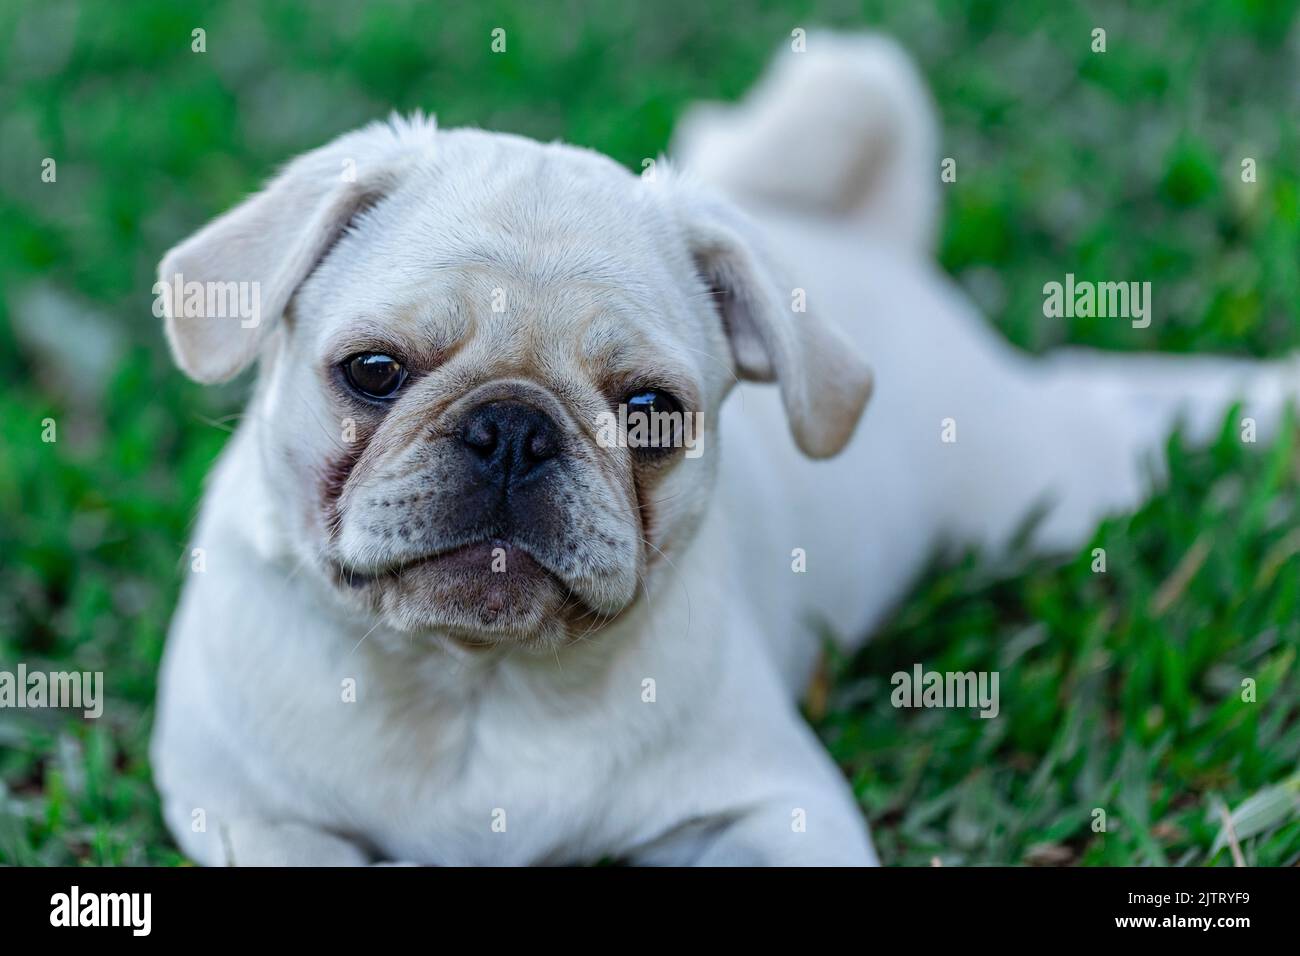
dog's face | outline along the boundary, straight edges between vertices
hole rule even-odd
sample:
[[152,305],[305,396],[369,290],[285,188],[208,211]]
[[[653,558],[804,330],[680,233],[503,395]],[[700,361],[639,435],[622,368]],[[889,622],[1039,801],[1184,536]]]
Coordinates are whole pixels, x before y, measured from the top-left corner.
[[283,527],[299,559],[344,596],[399,631],[450,637],[468,645],[501,643],[546,648],[590,634],[631,606],[688,542],[707,505],[719,454],[714,432],[721,403],[737,377],[779,380],[796,440],[809,455],[833,454],[847,439],[870,389],[866,370],[828,329],[792,308],[792,289],[777,281],[738,216],[663,174],[641,179],[591,152],[472,131],[440,132],[418,121],[366,128],[298,160],[263,191],[168,254],[160,272],[168,289],[255,282],[260,316],[219,314],[220,294],[188,309],[168,303],[168,335],[181,367],[203,382],[227,379],[258,355],[263,361],[256,406],[262,463]]

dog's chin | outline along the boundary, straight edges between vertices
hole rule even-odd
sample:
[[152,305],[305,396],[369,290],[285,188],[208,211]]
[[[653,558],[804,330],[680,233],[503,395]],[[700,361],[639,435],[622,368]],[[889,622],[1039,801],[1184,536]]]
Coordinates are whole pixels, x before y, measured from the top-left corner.
[[485,541],[407,563],[380,575],[352,577],[349,590],[362,592],[386,624],[400,631],[443,636],[464,647],[481,649],[499,645],[544,649],[566,643],[574,633],[582,633],[600,621],[559,579],[524,550],[500,541]]

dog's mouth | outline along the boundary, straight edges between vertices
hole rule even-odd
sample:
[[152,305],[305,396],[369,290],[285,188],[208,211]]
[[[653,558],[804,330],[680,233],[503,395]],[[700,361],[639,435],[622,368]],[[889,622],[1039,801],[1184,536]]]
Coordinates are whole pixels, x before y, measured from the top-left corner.
[[420,555],[374,569],[362,570],[343,562],[335,562],[341,581],[351,588],[360,588],[386,580],[395,580],[413,569],[427,567],[433,570],[441,569],[449,573],[477,574],[481,573],[530,575],[535,573],[550,574],[527,550],[511,542],[497,538],[490,538]]
[[563,640],[580,624],[583,630],[599,625],[605,616],[590,608],[562,579],[524,546],[504,539],[490,538],[411,558],[379,569],[361,570],[337,563],[338,582],[345,590],[365,594],[372,606],[400,630],[439,630],[463,645],[478,647],[506,642],[549,645]]

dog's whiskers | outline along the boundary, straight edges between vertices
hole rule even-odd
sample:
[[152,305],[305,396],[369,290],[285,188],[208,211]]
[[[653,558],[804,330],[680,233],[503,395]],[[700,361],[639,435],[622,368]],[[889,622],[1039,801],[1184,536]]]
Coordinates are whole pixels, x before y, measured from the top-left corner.
[[362,637],[357,643],[349,654],[349,657],[357,651],[361,645],[382,623],[382,618],[374,624]]

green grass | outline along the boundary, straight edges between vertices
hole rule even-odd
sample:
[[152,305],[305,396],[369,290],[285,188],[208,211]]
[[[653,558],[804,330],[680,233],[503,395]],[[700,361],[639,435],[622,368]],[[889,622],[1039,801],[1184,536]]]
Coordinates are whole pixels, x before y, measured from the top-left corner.
[[[241,389],[199,390],[170,368],[151,309],[152,270],[163,249],[252,189],[287,157],[391,109],[433,109],[443,125],[473,124],[597,147],[633,168],[665,147],[676,115],[693,99],[738,97],[794,26],[874,24],[897,34],[920,61],[944,117],[943,155],[958,159],[958,182],[948,185],[941,260],[1012,341],[1035,352],[1066,341],[1109,348],[1275,355],[1300,346],[1300,90],[1292,78],[1300,26],[1294,4],[1263,1],[1128,4],[842,3],[596,5],[404,3],[12,3],[0,11],[0,403],[0,667],[105,670],[109,702],[98,722],[51,711],[0,711],[0,863],[179,863],[160,822],[145,755],[156,668],[204,475],[227,436],[222,420],[240,407]],[[1211,450],[1169,446],[1170,487],[1140,511],[1105,523],[1087,550],[1054,566],[992,565],[973,555],[930,572],[884,631],[855,659],[832,661],[817,727],[854,781],[886,862],[930,863],[1230,864],[1218,807],[1239,808],[1240,853],[1253,865],[1300,862],[1300,685],[1295,660],[1300,641],[1300,459],[1290,432],[1271,448],[1245,449],[1230,430]],[[920,661],[932,670],[999,670],[1003,710],[998,720],[890,707],[888,675]],[[1044,320],[1040,288],[1069,270],[1081,278],[1151,280],[1157,309],[1149,330],[1101,319]],[[508,53],[490,54],[489,32],[507,29]],[[1240,183],[1242,157],[1257,159],[1258,183]],[[193,27],[207,30],[207,54],[189,52]],[[1107,28],[1107,53],[1089,51],[1090,31]],[[1107,573],[1092,573],[1091,548],[1107,549]],[[58,160],[57,183],[39,180],[45,156]],[[40,441],[44,418],[57,420],[58,442]],[[1256,681],[1256,702],[1241,701],[1242,678]],[[1096,809],[1106,811],[1106,832],[1092,831]]]

